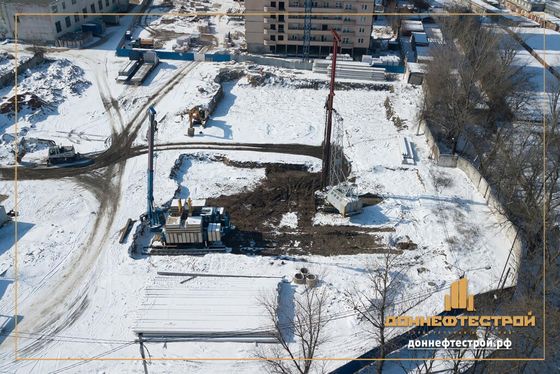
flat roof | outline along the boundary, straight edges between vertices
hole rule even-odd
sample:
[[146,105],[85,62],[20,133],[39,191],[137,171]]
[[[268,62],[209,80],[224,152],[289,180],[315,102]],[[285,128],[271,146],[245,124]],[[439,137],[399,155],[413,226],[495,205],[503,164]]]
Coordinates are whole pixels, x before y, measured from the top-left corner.
[[260,303],[260,298],[270,295],[277,296],[282,278],[261,278],[245,276],[225,276],[208,274],[204,276],[157,276],[152,283],[146,287],[144,299],[137,312],[137,318],[132,331],[145,337],[180,337],[195,340],[208,340],[262,342],[274,341],[270,318]]

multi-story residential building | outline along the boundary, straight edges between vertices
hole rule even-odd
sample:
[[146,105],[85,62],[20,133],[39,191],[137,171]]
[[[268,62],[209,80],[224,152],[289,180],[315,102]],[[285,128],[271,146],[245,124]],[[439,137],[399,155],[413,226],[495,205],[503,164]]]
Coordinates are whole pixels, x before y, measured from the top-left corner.
[[23,41],[46,43],[52,43],[64,34],[80,30],[81,25],[95,18],[97,13],[107,13],[116,11],[128,5],[129,0],[1,0],[0,5],[0,36],[15,38],[15,13],[33,13],[42,15],[18,16],[17,21],[18,38]]
[[545,6],[546,2],[545,0],[505,0],[506,6],[514,10],[518,9],[523,10],[529,12],[540,12],[544,11]]
[[[305,0],[244,0],[247,14],[245,26],[248,51],[256,53],[268,53],[292,55],[301,55],[303,51],[304,40]],[[375,0],[312,0],[310,43],[310,56],[325,56],[331,52],[333,39],[331,29],[335,29],[340,35],[342,53],[346,53],[356,56],[366,53],[370,43],[370,36],[372,28]],[[263,13],[267,14],[259,15],[250,15],[250,13]]]
[[545,12],[553,16],[560,18],[560,1],[548,1],[546,4],[545,8]]

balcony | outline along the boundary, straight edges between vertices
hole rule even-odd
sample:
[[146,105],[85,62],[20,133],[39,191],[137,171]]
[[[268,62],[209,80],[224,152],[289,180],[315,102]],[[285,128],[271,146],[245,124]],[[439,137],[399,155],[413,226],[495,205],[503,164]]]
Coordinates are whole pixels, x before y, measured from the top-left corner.
[[277,10],[277,8],[276,7],[268,6],[264,6],[263,9],[264,12],[276,12]]
[[275,35],[277,34],[277,30],[267,29],[266,28],[264,29],[263,30],[264,35]]
[[263,42],[264,45],[267,46],[274,46],[276,45],[276,41],[268,40],[265,39]]
[[263,19],[263,23],[266,24],[271,24],[276,23],[276,19],[270,18],[271,17],[266,17]]

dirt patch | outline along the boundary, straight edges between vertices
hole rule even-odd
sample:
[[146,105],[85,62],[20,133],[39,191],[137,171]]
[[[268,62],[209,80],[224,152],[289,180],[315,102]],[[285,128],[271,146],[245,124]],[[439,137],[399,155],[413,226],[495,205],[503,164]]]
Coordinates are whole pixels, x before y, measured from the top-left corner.
[[[386,248],[376,234],[379,230],[353,226],[313,226],[312,222],[316,209],[315,191],[320,187],[320,174],[302,170],[298,165],[268,165],[266,169],[266,179],[252,191],[240,193],[236,195],[207,199],[209,205],[226,207],[230,214],[232,223],[237,227],[226,239],[226,245],[231,246],[236,252],[252,248],[266,255],[299,254],[310,254],[331,255],[384,252]],[[296,213],[298,218],[296,228],[280,225],[280,221],[286,213]]]

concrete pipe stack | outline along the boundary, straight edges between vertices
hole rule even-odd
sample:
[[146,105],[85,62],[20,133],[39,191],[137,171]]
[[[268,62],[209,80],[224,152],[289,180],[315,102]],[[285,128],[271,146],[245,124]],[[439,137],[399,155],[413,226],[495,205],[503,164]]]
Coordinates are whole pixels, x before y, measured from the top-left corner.
[[313,274],[311,274],[307,268],[302,268],[294,275],[293,282],[293,283],[301,285],[305,285],[310,288],[316,287],[318,280],[317,276]]

